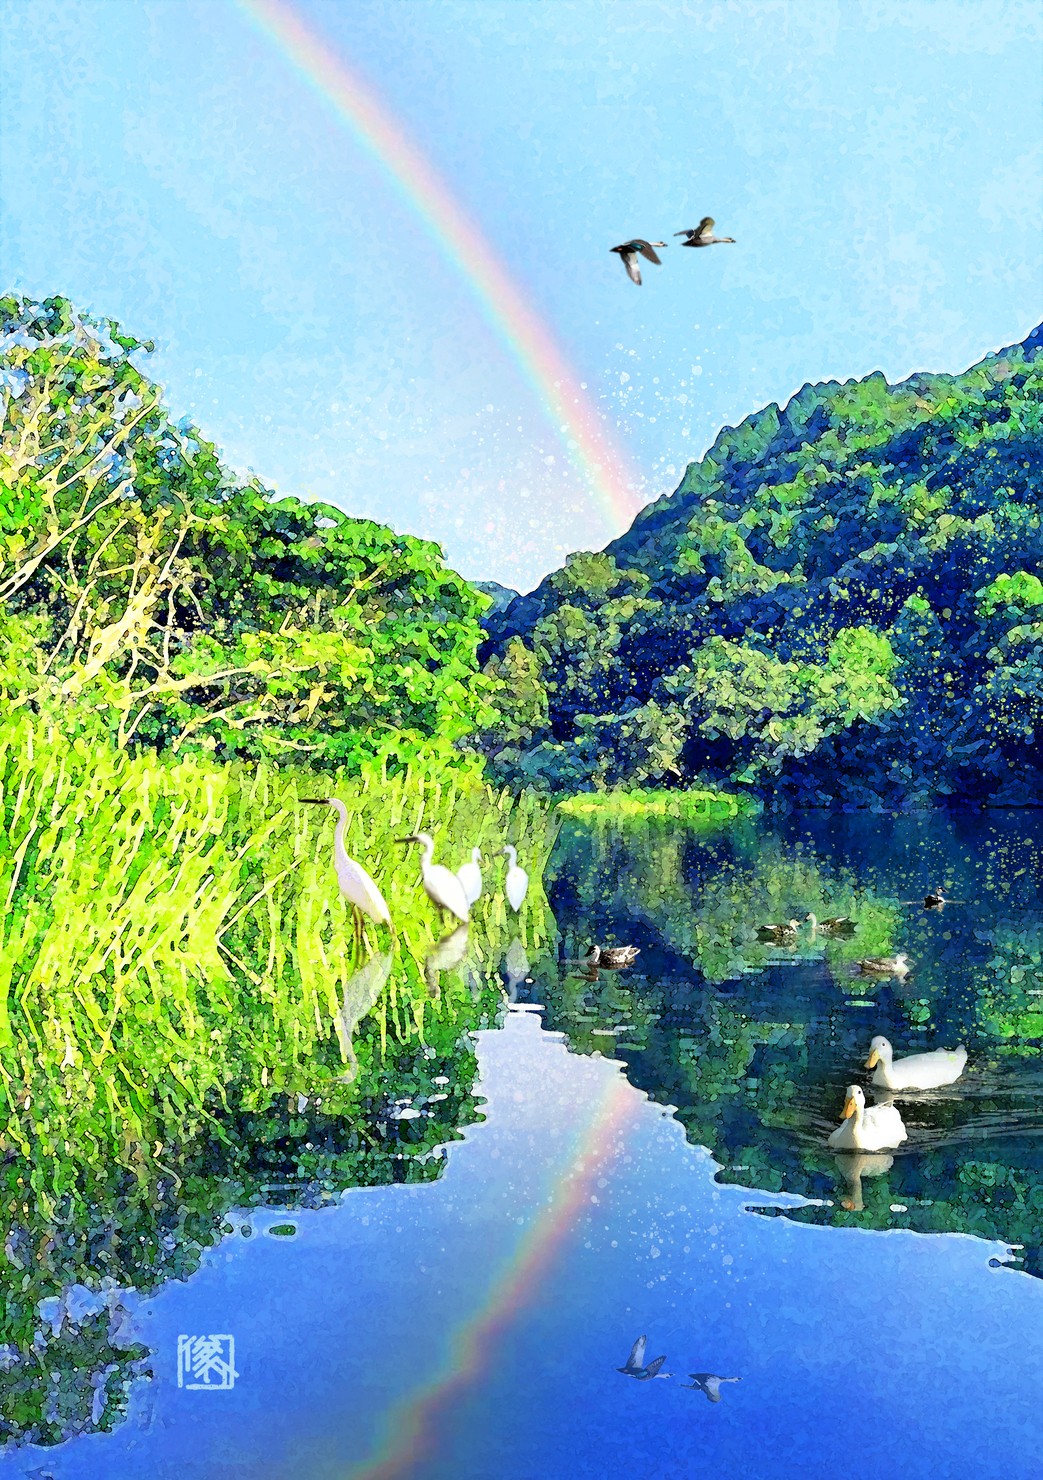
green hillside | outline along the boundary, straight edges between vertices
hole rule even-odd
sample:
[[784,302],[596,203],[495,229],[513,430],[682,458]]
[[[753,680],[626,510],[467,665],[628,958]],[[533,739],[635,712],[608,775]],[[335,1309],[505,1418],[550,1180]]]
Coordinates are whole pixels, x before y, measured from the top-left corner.
[[628,532],[603,552],[575,554],[533,593],[488,616],[483,658],[488,672],[506,680],[514,698],[484,743],[498,773],[558,790],[612,786],[674,786],[727,781],[800,805],[899,804],[953,798],[1022,804],[1039,796],[1043,681],[1043,542],[1041,523],[1043,334],[1037,329],[1024,344],[993,354],[962,375],[919,375],[893,387],[879,373],[861,381],[805,387],[783,410],[773,405],[723,433],[673,494],[644,509]]
[[446,750],[488,716],[488,683],[477,673],[478,616],[489,600],[444,565],[440,548],[321,504],[276,496],[257,481],[236,479],[194,427],[171,419],[144,368],[151,347],[124,334],[110,321],[92,321],[59,297],[40,302],[0,298],[0,376],[5,398],[0,443],[0,695],[9,707],[27,704],[122,744],[143,742],[159,749],[356,767],[383,749],[396,761],[436,742]]

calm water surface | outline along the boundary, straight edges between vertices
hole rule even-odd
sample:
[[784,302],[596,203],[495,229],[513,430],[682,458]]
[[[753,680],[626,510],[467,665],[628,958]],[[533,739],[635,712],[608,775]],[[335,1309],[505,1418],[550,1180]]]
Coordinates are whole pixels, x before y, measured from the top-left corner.
[[[442,1177],[425,1185],[351,1189],[329,1209],[243,1211],[194,1276],[141,1299],[133,1316],[141,1340],[155,1351],[156,1380],[135,1387],[128,1420],[118,1431],[0,1458],[0,1476],[127,1480],[163,1477],[377,1480],[553,1480],[557,1477],[823,1477],[869,1463],[895,1477],[1018,1480],[1038,1475],[1043,1419],[1043,1281],[1039,1280],[1043,991],[1040,820],[1021,813],[970,819],[810,818],[703,837],[681,830],[563,831],[552,865],[551,896],[561,936],[556,957],[529,961],[519,943],[507,954],[503,1026],[477,1034],[483,1118],[450,1147]],[[910,1141],[890,1158],[838,1159],[822,1143],[877,1031],[901,1052],[965,1042],[972,1060],[958,1087],[901,1101]],[[179,1334],[233,1333],[239,1377],[232,1391],[196,1393],[175,1385]],[[753,943],[753,925],[811,911],[858,918],[856,940],[772,952]],[[640,945],[637,967],[587,982],[570,962],[591,939]],[[853,957],[907,949],[915,968],[905,984],[855,980]],[[639,1334],[671,1378],[641,1383],[616,1372]],[[941,883],[960,901],[938,916],[900,903]],[[694,1371],[738,1378],[715,1403],[682,1385]]]

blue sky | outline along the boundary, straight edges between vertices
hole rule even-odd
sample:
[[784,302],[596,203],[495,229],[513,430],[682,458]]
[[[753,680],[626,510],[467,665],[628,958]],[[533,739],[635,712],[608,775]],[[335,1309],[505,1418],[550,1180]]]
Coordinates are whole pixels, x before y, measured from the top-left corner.
[[[810,380],[963,368],[988,350],[1020,339],[1040,320],[1043,279],[1043,9],[1035,3],[958,3],[954,0],[648,3],[300,0],[297,7],[375,87],[481,227],[554,335],[639,474],[642,501],[671,490],[720,429]],[[270,484],[438,540],[464,574],[528,588],[573,549],[597,547],[622,529],[567,460],[558,433],[483,320],[466,277],[455,271],[348,130],[228,0],[0,0],[2,286],[31,294],[63,293],[158,343],[153,365],[175,414],[192,416],[238,470],[252,469]],[[666,236],[709,213],[738,245],[695,253],[672,247],[636,290],[608,249],[630,235]]]

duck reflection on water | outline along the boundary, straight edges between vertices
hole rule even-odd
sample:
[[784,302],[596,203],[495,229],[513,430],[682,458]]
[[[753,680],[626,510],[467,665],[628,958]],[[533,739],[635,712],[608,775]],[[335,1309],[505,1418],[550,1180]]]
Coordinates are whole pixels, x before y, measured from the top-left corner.
[[891,1169],[895,1158],[885,1153],[849,1153],[836,1156],[837,1169],[841,1180],[846,1183],[848,1195],[840,1200],[845,1211],[863,1212],[864,1206],[861,1179],[881,1176]]
[[621,1373],[643,1381],[659,1377],[666,1378],[672,1375],[660,1371],[666,1359],[665,1355],[656,1358],[646,1365],[645,1360],[647,1337],[643,1334],[635,1342],[624,1366],[616,1370]]
[[725,1377],[710,1373],[690,1373],[689,1375],[694,1381],[681,1385],[691,1390],[702,1391],[709,1401],[717,1403],[721,1401],[720,1387],[722,1383],[735,1383],[742,1380],[737,1377]]

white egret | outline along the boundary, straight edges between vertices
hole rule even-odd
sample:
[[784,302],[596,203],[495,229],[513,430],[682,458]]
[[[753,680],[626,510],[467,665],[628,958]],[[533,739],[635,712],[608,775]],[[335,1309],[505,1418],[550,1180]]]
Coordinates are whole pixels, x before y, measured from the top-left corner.
[[482,894],[482,878],[480,866],[481,860],[481,853],[479,847],[473,847],[470,862],[465,862],[457,871],[457,876],[464,888],[468,906],[473,905]]
[[397,841],[404,844],[420,843],[424,850],[421,864],[423,887],[429,898],[440,911],[449,913],[464,923],[469,922],[469,902],[463,885],[457,875],[445,866],[433,863],[434,842],[428,833],[416,833]]
[[390,914],[384,898],[366,870],[347,854],[344,841],[348,815],[346,805],[337,798],[300,798],[304,804],[330,806],[336,811],[338,818],[334,836],[334,864],[341,894],[353,908],[357,938],[361,938],[364,915],[379,923],[387,924],[393,930]]
[[514,845],[506,845],[500,852],[509,857],[510,863],[506,877],[506,891],[508,900],[512,908],[516,913],[520,911],[524,902],[527,892],[529,880],[528,875],[517,863],[517,853]]

